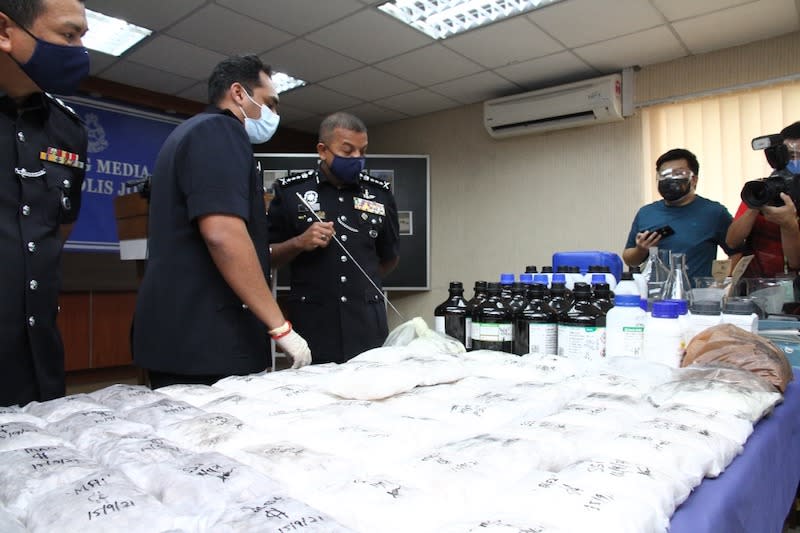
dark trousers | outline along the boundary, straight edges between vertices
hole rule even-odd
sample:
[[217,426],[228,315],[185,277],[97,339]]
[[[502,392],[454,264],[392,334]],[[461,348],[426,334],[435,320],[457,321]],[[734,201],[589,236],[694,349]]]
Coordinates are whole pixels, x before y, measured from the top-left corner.
[[148,371],[150,388],[155,389],[171,385],[180,384],[189,384],[212,385],[216,382],[228,376],[226,375],[189,375],[168,373],[153,371]]

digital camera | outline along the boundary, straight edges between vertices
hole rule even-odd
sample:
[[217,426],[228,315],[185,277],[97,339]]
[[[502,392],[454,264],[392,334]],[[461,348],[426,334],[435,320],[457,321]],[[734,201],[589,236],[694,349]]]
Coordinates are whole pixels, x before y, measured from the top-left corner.
[[796,205],[800,205],[800,176],[793,174],[785,168],[790,160],[788,148],[783,142],[783,137],[778,134],[755,137],[751,142],[752,150],[763,150],[767,160],[774,171],[770,176],[757,180],[749,181],[745,183],[741,192],[741,199],[749,208],[758,209],[766,205],[775,206],[785,205],[779,193],[787,193]]

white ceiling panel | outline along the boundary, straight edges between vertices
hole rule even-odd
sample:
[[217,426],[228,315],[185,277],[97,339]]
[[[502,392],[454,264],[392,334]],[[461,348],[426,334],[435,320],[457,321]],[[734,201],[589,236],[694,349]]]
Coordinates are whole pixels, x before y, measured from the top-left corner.
[[206,0],[85,0],[85,7],[107,15],[116,17],[152,30],[160,30],[174,23],[204,4]]
[[517,62],[547,55],[563,50],[562,46],[531,23],[524,17],[518,17],[494,24],[487,27],[471,31],[445,40],[444,45],[489,68],[494,68]]
[[481,66],[446,48],[440,44],[434,44],[376,64],[378,68],[420,85],[429,85],[469,75],[484,70]]
[[242,14],[274,26],[278,26],[286,31],[296,35],[301,35],[316,29],[321,28],[346,16],[359,9],[363,9],[364,5],[355,0],[217,0],[217,3],[235,10]]
[[118,60],[118,58],[104,53],[91,50],[89,50],[90,62],[90,74],[95,76],[114,63]]
[[365,66],[360,62],[344,56],[326,48],[302,39],[297,39],[261,55],[262,59],[274,69],[309,82],[315,82]]
[[372,100],[410,91],[418,88],[414,84],[378,70],[372,67],[367,67],[323,81],[321,85],[345,94],[352,95],[365,100]]
[[195,80],[128,61],[121,60],[104,72],[104,78],[120,83],[145,89],[165,94],[175,94],[195,84]]
[[206,79],[217,64],[226,58],[226,56],[182,41],[165,35],[161,35],[134,50],[128,57],[132,61],[197,80]]
[[239,55],[247,53],[259,53],[291,40],[293,36],[230,10],[211,4],[197,11],[170,29],[166,33],[172,36],[227,55]]
[[599,75],[598,71],[588,65],[571,52],[566,51],[548,56],[495,69],[496,73],[528,90],[541,87]]
[[700,1],[696,0],[651,0],[654,6],[670,21],[675,21],[713,12],[722,9],[753,2],[758,0],[704,0]]
[[280,102],[296,108],[319,114],[329,113],[335,111],[361,103],[359,99],[344,95],[317,85],[313,85],[296,89],[280,95]]
[[[368,124],[379,124],[398,120],[409,117],[408,115],[392,110],[387,109],[370,103],[366,103],[346,109],[346,111],[360,118]],[[367,165],[370,165],[368,160]]]
[[575,53],[602,73],[608,73],[628,67],[670,60],[687,55],[680,43],[670,31],[664,26],[656,28],[576,49]]
[[[780,35],[798,30],[798,4],[793,0],[761,0],[754,3],[747,4],[691,19],[674,23],[673,26],[693,54],[739,45],[773,36]],[[724,32],[718,29],[725,28]]]
[[369,124],[432,112],[458,104],[466,104],[595,76],[635,65],[642,66],[764,39],[800,30],[800,0],[567,0],[440,41],[407,26],[377,9],[384,0],[85,0],[89,8],[153,29],[156,33],[117,59],[92,51],[92,75],[204,102],[206,98],[205,80],[217,64],[231,54],[256,53],[275,69],[307,81],[310,85],[280,95],[285,110],[281,124],[315,131],[323,114],[356,107]]
[[204,104],[208,104],[208,91],[207,80],[204,80],[176,94],[176,96],[199,102]]
[[464,104],[472,103],[515,93],[520,91],[519,87],[491,72],[488,71],[435,85],[430,88],[434,91]]
[[[642,0],[569,0],[551,5],[527,15],[527,17],[566,46],[572,48],[632,33],[659,25],[664,23],[662,16],[649,2]],[[699,4],[702,0],[696,0]]]
[[420,115],[454,107],[461,105],[459,102],[425,89],[418,90],[378,100],[375,103],[381,106],[413,116]]
[[358,12],[352,16],[308,35],[307,39],[364,62],[371,63],[399,55],[410,50],[429,44],[434,41],[425,35],[376,10],[367,10]]

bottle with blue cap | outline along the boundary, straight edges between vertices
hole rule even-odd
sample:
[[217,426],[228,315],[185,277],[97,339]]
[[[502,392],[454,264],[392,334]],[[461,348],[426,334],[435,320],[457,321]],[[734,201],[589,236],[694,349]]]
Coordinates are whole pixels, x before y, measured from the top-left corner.
[[615,300],[615,306],[609,310],[606,316],[606,357],[641,357],[643,347],[645,323],[648,315],[640,306],[641,299],[639,293],[635,294],[617,294]]
[[550,296],[550,292],[548,288],[550,283],[550,280],[547,275],[542,273],[543,274],[533,274],[533,284],[540,284],[544,285],[544,299],[549,302]]
[[541,271],[543,275],[547,276],[547,288],[549,289],[551,286],[553,274],[553,267],[549,265],[545,266],[542,266]]
[[550,290],[550,297],[549,304],[559,315],[565,312],[571,307],[573,302],[572,297],[572,293],[566,288],[566,277],[564,273],[553,274]]
[[665,301],[674,302],[678,308],[678,321],[681,328],[683,339],[683,348],[685,349],[689,339],[688,337],[690,328],[689,321],[689,303],[687,300],[679,299],[665,299]]
[[654,300],[652,307],[652,312],[648,317],[645,325],[642,358],[674,368],[679,368],[683,357],[683,334],[678,320],[679,310],[677,303],[660,300]]
[[510,302],[512,295],[512,290],[513,284],[515,280],[515,275],[512,273],[501,273],[500,278],[501,297],[508,302]]
[[591,285],[592,289],[592,301],[605,315],[614,305],[613,294],[603,274],[592,274],[592,281]]

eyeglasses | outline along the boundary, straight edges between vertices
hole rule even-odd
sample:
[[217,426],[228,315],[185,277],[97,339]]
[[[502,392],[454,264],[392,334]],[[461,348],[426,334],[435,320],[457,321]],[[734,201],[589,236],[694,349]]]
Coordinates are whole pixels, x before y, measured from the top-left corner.
[[658,182],[659,181],[671,179],[689,179],[695,176],[694,172],[688,169],[682,168],[669,168],[658,172],[656,176]]

